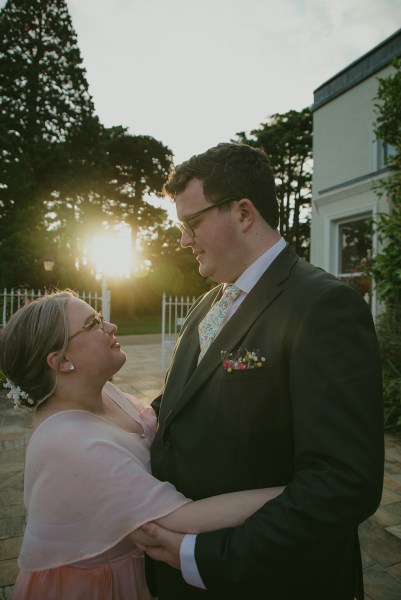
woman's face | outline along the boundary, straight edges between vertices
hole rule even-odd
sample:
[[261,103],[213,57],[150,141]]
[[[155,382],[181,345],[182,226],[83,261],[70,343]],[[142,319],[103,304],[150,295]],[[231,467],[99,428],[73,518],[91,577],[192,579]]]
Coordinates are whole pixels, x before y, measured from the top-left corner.
[[108,322],[87,303],[77,298],[73,298],[67,301],[66,309],[69,337],[69,343],[67,347],[66,354],[77,370],[85,369],[88,376],[104,376],[108,378],[119,370],[126,361],[126,357],[114,335],[117,329],[116,325]]

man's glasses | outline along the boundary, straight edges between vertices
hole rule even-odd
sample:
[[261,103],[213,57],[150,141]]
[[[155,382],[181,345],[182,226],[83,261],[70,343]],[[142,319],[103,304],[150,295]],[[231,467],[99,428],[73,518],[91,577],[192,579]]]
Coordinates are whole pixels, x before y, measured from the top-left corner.
[[68,338],[68,342],[82,332],[88,331],[90,330],[97,325],[98,325],[100,329],[104,332],[105,330],[105,320],[101,313],[100,312],[95,314],[92,318],[90,318],[86,324]]
[[182,218],[182,219],[177,222],[177,227],[180,229],[181,233],[187,233],[191,238],[195,239],[196,234],[194,228],[194,224],[190,224],[205,213],[213,209],[229,202],[236,201],[236,198],[229,197],[217,203],[214,203],[207,207],[199,211]]

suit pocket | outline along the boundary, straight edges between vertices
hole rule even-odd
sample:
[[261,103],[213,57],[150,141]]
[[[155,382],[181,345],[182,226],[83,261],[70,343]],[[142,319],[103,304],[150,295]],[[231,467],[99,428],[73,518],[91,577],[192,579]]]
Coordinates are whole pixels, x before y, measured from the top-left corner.
[[276,399],[276,395],[273,390],[274,384],[272,369],[263,367],[256,369],[241,371],[224,372],[219,382],[218,407],[221,418],[225,421],[228,428],[234,428],[237,432],[267,431],[271,422],[271,413]]
[[262,380],[271,378],[273,375],[271,365],[264,364],[262,367],[258,368],[242,370],[234,370],[230,372],[224,370],[224,381],[228,383],[232,382],[239,383],[242,381],[250,383]]

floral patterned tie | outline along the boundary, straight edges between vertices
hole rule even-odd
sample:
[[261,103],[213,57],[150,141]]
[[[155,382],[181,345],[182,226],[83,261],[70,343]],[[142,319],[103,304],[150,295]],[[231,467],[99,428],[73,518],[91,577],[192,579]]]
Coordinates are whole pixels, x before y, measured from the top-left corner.
[[211,307],[211,308],[199,325],[199,336],[201,349],[198,360],[198,364],[200,362],[216,335],[227,314],[228,310],[230,307],[240,294],[241,290],[233,284],[230,284],[225,287],[223,295],[221,299]]

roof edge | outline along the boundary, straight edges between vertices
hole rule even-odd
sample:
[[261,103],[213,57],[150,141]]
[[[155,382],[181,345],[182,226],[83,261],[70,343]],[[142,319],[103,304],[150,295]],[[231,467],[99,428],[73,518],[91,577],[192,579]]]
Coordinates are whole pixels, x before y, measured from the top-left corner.
[[387,66],[389,66],[394,58],[401,57],[401,28],[399,30],[372,49],[363,55],[320,86],[314,92],[314,103],[312,109],[314,111],[332,100]]

